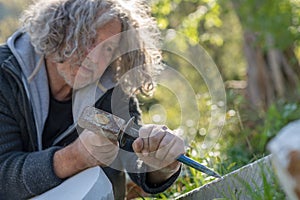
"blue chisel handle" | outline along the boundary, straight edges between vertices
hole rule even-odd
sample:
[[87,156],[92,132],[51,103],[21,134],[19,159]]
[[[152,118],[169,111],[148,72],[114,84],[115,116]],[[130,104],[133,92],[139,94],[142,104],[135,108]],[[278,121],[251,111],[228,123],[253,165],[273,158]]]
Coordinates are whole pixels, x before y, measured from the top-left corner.
[[211,176],[218,178],[222,177],[221,176],[215,172],[201,164],[194,160],[183,154],[181,155],[177,158],[177,162],[178,161],[193,168],[202,172]]

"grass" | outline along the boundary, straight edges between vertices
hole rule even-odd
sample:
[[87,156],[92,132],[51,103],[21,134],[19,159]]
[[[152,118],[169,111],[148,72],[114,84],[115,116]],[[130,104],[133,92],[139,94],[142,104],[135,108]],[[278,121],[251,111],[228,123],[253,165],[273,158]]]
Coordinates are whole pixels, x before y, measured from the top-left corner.
[[248,199],[255,200],[282,200],[286,198],[286,196],[281,187],[276,175],[271,168],[266,168],[261,164],[259,165],[260,171],[260,175],[262,179],[262,185],[258,185],[256,181],[255,180],[251,180],[250,182],[244,180],[243,177],[237,177],[238,181],[245,191],[244,196],[248,197]]

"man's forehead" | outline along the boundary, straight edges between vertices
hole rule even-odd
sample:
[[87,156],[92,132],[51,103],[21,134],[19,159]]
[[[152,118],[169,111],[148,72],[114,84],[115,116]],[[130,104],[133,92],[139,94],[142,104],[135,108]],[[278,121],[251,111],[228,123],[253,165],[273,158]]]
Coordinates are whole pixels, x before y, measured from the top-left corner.
[[118,19],[113,18],[113,19],[110,20],[103,24],[99,26],[98,31],[101,32],[106,31],[108,33],[114,34],[113,35],[121,32],[122,28],[121,21]]
[[107,40],[112,43],[118,43],[120,39],[121,27],[121,22],[118,20],[111,20],[102,26],[98,28],[98,33],[97,40],[98,42],[102,41]]
[[98,29],[112,28],[119,29],[120,32],[122,28],[122,20],[117,17],[113,17],[109,19],[102,19],[105,21],[100,22],[98,25]]

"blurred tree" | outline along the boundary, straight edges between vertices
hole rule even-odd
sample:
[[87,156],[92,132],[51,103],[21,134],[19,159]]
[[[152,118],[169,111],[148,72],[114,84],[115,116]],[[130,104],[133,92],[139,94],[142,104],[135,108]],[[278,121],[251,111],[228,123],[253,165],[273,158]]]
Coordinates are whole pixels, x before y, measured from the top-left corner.
[[299,62],[295,54],[295,48],[299,45],[300,33],[300,2],[296,0],[266,0],[262,1],[258,0],[232,0],[233,6],[239,17],[243,28],[244,44],[244,51],[248,65],[248,84],[247,93],[251,103],[257,107],[266,109],[276,99],[286,99],[298,97],[297,87],[299,83],[299,77],[300,73]]
[[[153,6],[153,13],[159,24],[162,31],[164,32],[168,30],[174,30],[186,36],[188,40],[178,40],[177,44],[178,48],[189,45],[201,45],[210,55],[216,63],[225,79],[242,79],[244,65],[242,56],[240,53],[241,46],[237,45],[241,39],[241,28],[236,16],[233,12],[224,12],[217,0],[178,0],[174,1],[168,0],[155,0]],[[227,70],[234,68],[236,70]],[[236,38],[233,42],[232,38]]]
[[[211,55],[218,66],[225,80],[232,79],[245,79],[247,74],[247,96],[253,107],[266,109],[270,104],[276,100],[293,98],[297,97],[297,87],[299,83],[299,76],[300,72],[299,63],[294,51],[299,50],[300,26],[300,1],[296,0],[218,0],[154,0],[153,12],[159,23],[162,30],[170,29],[174,29],[185,34],[190,40],[190,44],[201,44]],[[248,70],[243,70],[245,65]],[[244,58],[246,63],[242,62]]]

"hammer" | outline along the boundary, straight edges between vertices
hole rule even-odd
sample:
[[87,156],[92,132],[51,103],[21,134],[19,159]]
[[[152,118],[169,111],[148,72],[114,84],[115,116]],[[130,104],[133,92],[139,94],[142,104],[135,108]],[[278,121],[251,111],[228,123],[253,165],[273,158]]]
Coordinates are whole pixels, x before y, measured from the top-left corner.
[[[133,122],[134,118],[132,118],[127,122],[123,119],[110,113],[104,111],[91,106],[87,106],[84,110],[79,118],[78,125],[83,128],[91,131],[98,134],[101,134],[109,139],[118,141],[121,147],[123,147],[128,139],[134,140],[139,137],[139,127]],[[221,176],[215,172],[194,160],[183,154],[181,154],[176,160],[180,162],[206,174],[213,177],[220,178]]]

